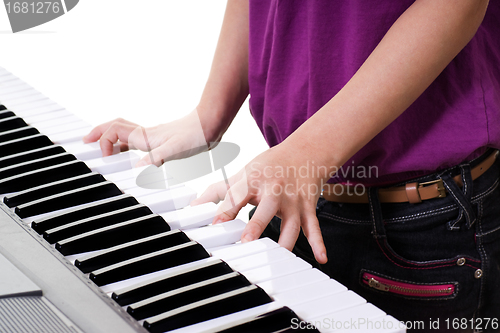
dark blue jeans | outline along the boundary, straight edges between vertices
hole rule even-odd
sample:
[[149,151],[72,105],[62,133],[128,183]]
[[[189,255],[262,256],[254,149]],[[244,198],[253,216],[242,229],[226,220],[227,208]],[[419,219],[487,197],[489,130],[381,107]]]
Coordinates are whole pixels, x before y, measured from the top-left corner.
[[[305,236],[301,233],[293,252],[399,320],[417,322],[411,326],[422,325],[424,331],[432,332],[445,331],[473,332],[472,325],[476,332],[499,332],[500,320],[500,190],[499,186],[500,166],[499,160],[476,180],[472,181],[470,171],[484,156],[473,161],[442,172],[410,181],[424,182],[442,179],[447,192],[447,197],[427,200],[419,204],[379,202],[376,188],[369,188],[370,204],[357,204],[335,203],[319,199],[317,213],[329,260],[326,265],[318,265],[315,261]],[[274,217],[262,236],[279,240],[280,219]],[[451,178],[461,173],[464,185],[461,189]],[[376,279],[375,283],[369,283],[369,278]]]

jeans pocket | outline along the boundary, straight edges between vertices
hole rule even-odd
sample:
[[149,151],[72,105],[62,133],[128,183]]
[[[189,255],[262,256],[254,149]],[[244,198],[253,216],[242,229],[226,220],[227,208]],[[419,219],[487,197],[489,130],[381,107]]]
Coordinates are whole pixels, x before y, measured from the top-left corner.
[[376,238],[376,249],[382,253],[392,264],[402,268],[415,269],[430,269],[451,266],[468,266],[477,269],[481,267],[480,257],[476,246],[474,229],[461,228],[456,230],[448,230],[447,225],[448,221],[457,219],[458,209],[449,209],[434,213],[430,214],[423,214],[418,218],[392,220],[387,220],[385,224],[386,236]]
[[403,280],[383,275],[379,273],[365,270],[361,270],[360,278],[362,283],[369,288],[383,292],[400,296],[407,298],[428,299],[445,299],[454,298],[458,292],[458,282],[446,282],[424,283],[420,283],[412,281]]

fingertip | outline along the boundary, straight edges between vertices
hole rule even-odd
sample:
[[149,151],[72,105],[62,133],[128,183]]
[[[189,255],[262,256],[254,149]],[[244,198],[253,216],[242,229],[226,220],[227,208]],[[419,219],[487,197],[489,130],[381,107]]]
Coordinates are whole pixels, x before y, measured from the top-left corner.
[[143,167],[144,166],[148,165],[148,163],[143,159],[140,160],[136,163],[135,168]]
[[94,141],[91,135],[91,133],[90,133],[86,135],[82,138],[82,139],[84,143],[89,143],[97,141],[95,139]]
[[253,235],[249,234],[245,234],[247,235],[242,236],[241,241],[243,243],[251,242],[252,241],[256,239]]
[[321,252],[320,254],[316,256],[316,259],[318,263],[323,264],[325,264],[329,261],[328,260],[326,252]]

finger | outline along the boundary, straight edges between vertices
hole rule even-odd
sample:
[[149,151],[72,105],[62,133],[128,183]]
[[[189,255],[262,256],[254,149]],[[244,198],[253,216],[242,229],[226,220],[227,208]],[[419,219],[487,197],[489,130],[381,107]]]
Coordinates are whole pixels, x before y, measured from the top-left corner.
[[249,198],[248,188],[245,177],[227,189],[227,185],[225,183],[227,191],[224,200],[218,208],[216,215],[213,222],[215,224],[228,221],[235,219],[239,212],[248,202]]
[[245,228],[242,234],[242,243],[246,242],[251,241],[258,239],[278,210],[278,204],[274,196],[264,196],[261,200],[257,207],[255,212]]
[[221,182],[216,183],[209,186],[200,197],[192,201],[190,205],[193,206],[209,202],[219,203],[222,199],[223,200],[227,192],[227,188],[225,182],[221,180]]
[[142,158],[137,164],[136,167],[143,166],[153,164],[157,166],[161,166],[166,160],[168,156],[171,156],[174,152],[173,145],[167,142],[156,148],[149,151],[147,155]]
[[100,138],[100,146],[104,157],[105,156],[110,156],[113,152],[113,146],[116,142],[120,141],[128,144],[128,140],[129,134],[138,126],[134,125],[117,123],[113,123],[102,135]]
[[279,240],[279,245],[291,251],[293,248],[298,238],[300,233],[301,221],[300,216],[300,212],[297,205],[288,205],[286,210],[282,209],[282,215],[281,230]]
[[85,143],[95,142],[98,141],[101,137],[108,129],[113,123],[128,124],[134,124],[121,118],[119,118],[102,124],[92,129],[90,133],[83,137],[84,144]]
[[325,264],[328,260],[324,243],[321,231],[317,217],[315,211],[313,212],[304,210],[303,214],[301,217],[302,229],[311,247],[315,257],[316,261],[321,264]]

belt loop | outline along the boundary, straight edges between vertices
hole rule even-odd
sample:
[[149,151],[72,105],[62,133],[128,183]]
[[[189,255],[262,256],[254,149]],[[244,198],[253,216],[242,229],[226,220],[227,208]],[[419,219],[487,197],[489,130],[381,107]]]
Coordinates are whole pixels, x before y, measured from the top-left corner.
[[383,220],[382,215],[382,211],[378,194],[378,188],[374,187],[370,187],[368,190],[368,195],[370,212],[372,220],[373,228],[372,233],[375,238],[386,238],[386,234]]
[[451,173],[445,173],[438,176],[443,180],[444,186],[459,208],[459,215],[456,220],[448,222],[447,226],[449,230],[453,230],[460,229],[459,223],[464,217],[468,230],[476,222],[476,213],[472,206],[471,200],[473,191],[472,186],[472,182],[471,169],[469,164],[459,165],[461,172],[461,178],[463,185],[461,190],[450,174]]

